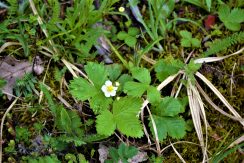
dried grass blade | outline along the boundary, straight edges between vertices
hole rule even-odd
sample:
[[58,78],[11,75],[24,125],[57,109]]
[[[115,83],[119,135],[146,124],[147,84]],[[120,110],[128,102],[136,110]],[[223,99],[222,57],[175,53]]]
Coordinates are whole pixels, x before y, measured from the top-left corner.
[[207,158],[208,158],[207,154],[207,150],[208,136],[208,123],[206,117],[204,106],[204,104],[198,91],[195,85],[193,86],[190,82],[191,91],[192,89],[193,93],[195,96],[200,109],[200,113],[201,113],[204,124],[205,128],[205,136],[206,134],[205,138],[206,136],[205,141],[205,146],[203,148],[203,161],[201,162],[206,162]]
[[188,85],[187,90],[188,97],[190,109],[193,122],[198,138],[200,142],[200,144],[204,152],[204,142],[202,130],[200,115],[200,111],[201,109],[200,107],[197,99],[193,92],[192,88],[189,86]]
[[244,46],[243,48],[234,53],[231,54],[226,56],[218,57],[211,57],[201,58],[194,60],[194,63],[206,63],[220,61],[222,60],[241,53],[244,51]]
[[186,163],[186,162],[181,155],[175,148],[171,142],[170,144],[174,151],[182,162],[185,163]]
[[232,120],[239,121],[243,121],[244,119],[236,118],[236,117],[229,114],[224,111],[217,106],[204,91],[198,83],[196,85],[198,89],[203,96],[206,100],[211,106],[222,114],[232,119]]
[[18,42],[7,42],[3,44],[0,49],[0,53],[2,53],[6,47],[7,48],[8,46],[17,45],[22,45]]
[[[229,103],[224,97],[215,87],[209,80],[200,73],[198,72],[197,71],[195,75],[199,77],[205,84],[206,82],[206,84],[217,96],[224,104],[236,118],[242,119],[242,118],[238,113]],[[240,121],[240,122],[244,127],[244,121],[242,121],[244,120]]]

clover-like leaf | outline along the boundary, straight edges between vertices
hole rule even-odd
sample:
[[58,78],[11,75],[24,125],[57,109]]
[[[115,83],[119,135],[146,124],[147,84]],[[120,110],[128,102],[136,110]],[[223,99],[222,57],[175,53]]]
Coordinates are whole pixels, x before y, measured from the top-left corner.
[[93,83],[96,88],[100,89],[107,79],[108,74],[106,70],[104,65],[92,62],[90,62],[86,65],[85,66],[85,70],[89,78]]
[[150,84],[151,80],[150,72],[147,70],[149,69],[137,67],[133,67],[131,70],[131,71],[133,78],[134,78],[141,82],[141,83]]
[[80,77],[79,77],[77,78],[76,78],[70,82],[69,88],[70,92],[72,95],[74,97],[79,100],[86,100],[92,97],[96,94],[97,94],[97,91],[95,87],[91,85],[88,81]]
[[[180,139],[184,137],[186,133],[186,124],[183,118],[179,117],[162,117],[154,115],[153,116],[156,126],[159,140],[162,141],[168,136],[172,137],[173,138]],[[155,138],[155,134],[154,129],[152,125],[152,123],[150,120],[149,126],[151,131]]]
[[130,82],[126,82],[124,86],[124,92],[128,94],[129,95],[136,97],[141,97],[143,94],[147,89],[149,85],[145,84],[132,81],[128,81]]
[[115,129],[116,129],[116,124],[114,120],[113,114],[109,111],[108,110],[104,110],[101,114],[97,116],[97,118],[96,123],[97,123],[96,127],[98,134],[103,135],[109,136],[113,134]]
[[161,81],[165,80],[165,79],[171,75],[175,74],[176,73],[182,68],[184,67],[184,63],[177,59],[173,59],[169,58],[170,59],[166,59],[160,60],[156,63],[155,68],[157,78]]

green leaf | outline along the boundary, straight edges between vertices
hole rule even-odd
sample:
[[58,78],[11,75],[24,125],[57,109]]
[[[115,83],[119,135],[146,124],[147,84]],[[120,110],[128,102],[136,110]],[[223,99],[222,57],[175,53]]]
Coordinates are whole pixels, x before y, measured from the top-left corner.
[[135,37],[129,35],[125,38],[124,42],[125,40],[125,44],[129,45],[128,46],[133,48],[136,44],[137,40]]
[[231,22],[227,21],[224,21],[224,25],[225,25],[227,29],[234,31],[238,31],[242,28],[241,27],[240,23]]
[[192,47],[200,47],[201,45],[200,39],[199,41],[197,38],[192,38],[191,41]]
[[131,69],[132,77],[136,79],[142,83],[148,84],[148,86],[151,82],[151,78],[150,73],[148,70],[149,69],[137,67],[134,67]]
[[108,73],[109,78],[111,81],[115,81],[120,75],[122,71],[122,66],[119,64],[110,64],[112,65],[108,65],[107,64],[106,69]]
[[181,38],[181,46],[184,47],[191,47],[191,41],[188,39],[183,38],[182,40]]
[[128,34],[131,36],[135,36],[139,34],[140,32],[138,28],[134,27],[130,27],[128,31]]
[[134,138],[139,138],[143,136],[142,126],[137,116],[142,104],[142,100],[139,98],[124,97],[119,100],[114,102],[113,105],[113,113],[115,121],[116,121],[118,130],[120,131],[127,136],[136,137]]
[[171,75],[176,74],[182,67],[183,69],[184,63],[177,59],[168,58],[168,59],[159,60],[156,64],[155,67],[156,75],[159,80],[162,81],[164,80]]
[[110,104],[114,101],[110,98],[105,97],[105,96],[101,90],[100,92],[95,95],[91,98],[89,99],[90,105],[90,106],[94,112],[96,114],[104,110],[109,109]]
[[125,40],[128,36],[128,34],[124,31],[122,31],[118,33],[117,36],[119,40]]
[[160,100],[160,96],[161,96],[159,91],[157,90],[158,89],[152,86],[150,86],[149,88],[148,86],[147,93],[147,97],[150,103],[155,104],[159,102]]
[[120,84],[120,88],[124,89],[122,88],[124,88],[124,84],[129,81],[132,81],[133,79],[130,75],[126,74],[123,74],[123,76],[122,74],[118,80]]
[[86,65],[85,66],[85,70],[88,76],[88,77],[93,83],[96,88],[101,89],[101,88],[105,83],[105,82],[107,79],[108,74],[106,70],[104,65],[96,63],[90,62]]
[[91,85],[88,81],[80,77],[78,77],[71,81],[70,86],[69,84],[70,93],[71,93],[73,97],[77,98],[79,100],[83,100],[83,101],[88,99],[94,96],[98,92],[95,87]]
[[172,97],[164,97],[160,102],[158,106],[156,108],[152,109],[152,113],[159,116],[169,116],[171,117],[176,116],[180,113],[184,112],[185,111],[184,107],[181,102],[177,99]]
[[234,8],[233,10],[232,8],[230,15],[228,16],[228,20],[236,23],[240,23],[244,22],[244,9]]
[[[167,135],[173,138],[180,139],[184,137],[186,133],[186,125],[184,119],[179,117],[162,117],[154,115],[153,116],[156,126],[159,140],[162,141],[165,139],[166,139]],[[150,121],[149,126],[152,133],[155,138],[155,133],[153,128],[151,120]]]
[[129,95],[136,97],[141,97],[143,94],[147,89],[149,85],[141,83],[130,81],[128,82],[126,82],[124,86],[124,92],[128,94]]
[[61,107],[60,115],[60,119],[59,123],[61,124],[59,124],[63,130],[69,133],[71,133],[71,127],[70,129],[71,123],[71,118],[70,118],[68,113],[65,108]]
[[227,5],[221,5],[218,10],[219,17],[222,22],[226,20],[228,17],[230,13],[230,7]]
[[192,38],[192,34],[189,32],[185,30],[181,31],[180,30],[180,34],[183,38],[187,39],[191,39]]
[[106,110],[104,110],[101,114],[97,116],[97,122],[96,120],[97,126],[96,124],[97,133],[101,135],[111,136],[114,132],[114,131],[116,128],[116,124],[114,120],[113,115],[110,111]]

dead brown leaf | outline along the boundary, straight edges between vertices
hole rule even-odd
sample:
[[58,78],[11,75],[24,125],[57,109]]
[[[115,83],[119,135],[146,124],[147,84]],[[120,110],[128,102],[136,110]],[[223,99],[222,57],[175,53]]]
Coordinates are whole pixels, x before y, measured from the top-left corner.
[[17,79],[22,78],[26,73],[30,73],[34,72],[38,75],[40,75],[43,71],[44,69],[42,65],[42,61],[41,61],[40,57],[36,57],[35,60],[35,64],[31,63],[27,61],[23,60],[20,61],[10,56],[8,56],[3,59],[0,59],[0,78],[4,79],[7,83],[2,90],[4,94],[6,94],[9,100],[12,98],[13,90],[14,85]]

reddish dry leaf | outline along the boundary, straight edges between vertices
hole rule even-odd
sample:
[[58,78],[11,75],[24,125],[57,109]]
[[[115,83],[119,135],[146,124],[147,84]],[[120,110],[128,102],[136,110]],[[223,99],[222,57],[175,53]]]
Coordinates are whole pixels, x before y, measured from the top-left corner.
[[20,61],[10,56],[8,56],[1,60],[0,61],[0,78],[6,80],[7,84],[4,86],[3,91],[7,96],[9,100],[12,98],[13,90],[14,85],[17,79],[22,78],[26,73],[30,73],[34,71],[37,75],[39,75],[43,72],[44,68],[43,68],[41,59],[38,57],[36,57],[35,62],[36,60],[35,64],[33,64],[27,61]]
[[212,25],[213,27],[216,21],[216,16],[214,15],[207,15],[209,16],[205,19],[204,20],[204,24],[206,29],[208,30],[212,28]]

